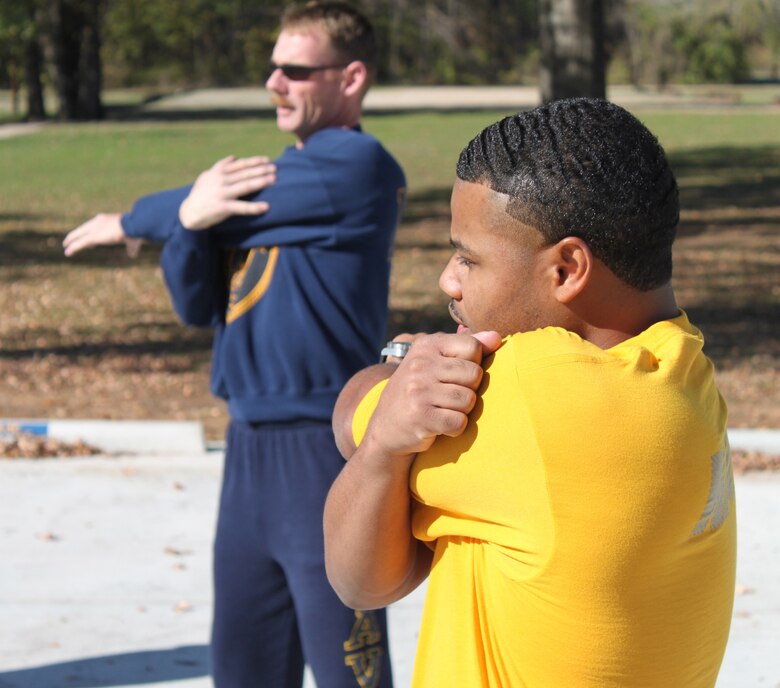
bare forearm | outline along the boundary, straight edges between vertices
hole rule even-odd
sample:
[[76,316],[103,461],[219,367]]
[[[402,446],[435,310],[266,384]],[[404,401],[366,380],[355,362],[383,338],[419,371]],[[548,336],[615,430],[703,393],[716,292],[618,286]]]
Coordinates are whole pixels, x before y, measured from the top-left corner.
[[332,487],[326,503],[324,517],[326,566],[329,579],[340,598],[350,607],[361,609],[382,607],[403,597],[416,587],[426,577],[430,563],[429,550],[412,536],[410,521],[410,500],[408,486],[408,472],[413,456],[402,459],[377,456],[364,446],[353,455]]
[[329,494],[324,514],[326,566],[331,584],[345,603],[356,608],[372,608],[393,602],[411,591],[428,574],[431,558],[430,551],[413,537],[410,516],[409,472],[414,457],[429,448],[439,435],[457,436],[463,432],[476,399],[476,390],[482,377],[481,362],[484,354],[495,350],[502,342],[496,332],[484,334],[484,341],[465,334],[420,336],[416,338],[406,358],[394,369],[378,401],[359,448],[351,454],[354,444],[349,437],[356,403],[369,385],[389,375],[380,365],[358,374],[348,385],[338,403],[334,423],[342,451],[349,459]]

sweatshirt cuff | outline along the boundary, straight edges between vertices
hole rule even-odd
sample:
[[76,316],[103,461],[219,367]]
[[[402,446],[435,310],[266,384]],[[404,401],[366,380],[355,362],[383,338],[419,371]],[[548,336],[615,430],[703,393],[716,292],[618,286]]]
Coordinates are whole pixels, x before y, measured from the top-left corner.
[[148,238],[142,235],[141,228],[137,227],[132,218],[131,213],[126,213],[120,216],[120,224],[126,237],[133,238],[139,238],[143,239]]

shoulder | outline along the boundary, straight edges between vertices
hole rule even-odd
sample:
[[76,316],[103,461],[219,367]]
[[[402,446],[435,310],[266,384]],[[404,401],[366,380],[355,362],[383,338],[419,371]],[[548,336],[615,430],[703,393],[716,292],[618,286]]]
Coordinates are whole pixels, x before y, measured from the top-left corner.
[[559,327],[544,327],[536,330],[510,335],[504,344],[495,354],[495,359],[502,368],[514,368],[517,372],[557,365],[588,361],[595,362],[603,362],[609,358],[602,349],[582,339],[579,335]]
[[361,161],[376,164],[391,164],[397,166],[397,163],[392,156],[376,138],[360,130],[344,128],[326,128],[315,133],[306,142],[301,150],[305,156],[313,159],[324,158],[330,161],[343,161],[354,164]]
[[510,346],[511,350],[517,353],[529,354],[537,352],[541,355],[575,352],[579,353],[598,349],[575,333],[560,327],[549,326],[526,332],[516,333],[507,338],[507,342]]

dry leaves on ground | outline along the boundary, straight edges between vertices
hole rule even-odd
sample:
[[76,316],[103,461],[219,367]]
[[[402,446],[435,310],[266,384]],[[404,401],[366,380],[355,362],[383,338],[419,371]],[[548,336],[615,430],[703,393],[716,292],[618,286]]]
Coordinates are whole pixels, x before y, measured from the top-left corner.
[[0,457],[9,459],[18,458],[34,459],[60,457],[80,457],[98,455],[106,456],[105,452],[82,441],[68,442],[52,438],[25,433],[0,436]]

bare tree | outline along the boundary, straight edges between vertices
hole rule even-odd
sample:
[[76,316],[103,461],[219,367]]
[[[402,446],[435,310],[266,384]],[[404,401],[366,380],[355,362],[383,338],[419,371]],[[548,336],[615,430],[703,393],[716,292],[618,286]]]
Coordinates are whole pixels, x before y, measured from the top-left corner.
[[55,77],[55,84],[60,106],[60,117],[67,120],[86,119],[100,119],[103,114],[101,98],[100,26],[102,6],[102,0],[54,0],[50,6],[49,31]]
[[41,120],[46,118],[43,87],[41,78],[42,66],[42,52],[37,31],[36,29],[24,44],[24,77],[27,94],[27,109],[26,118],[32,120]]
[[606,97],[606,58],[604,46],[604,13],[602,0],[539,0],[539,39],[541,56],[540,67],[540,87],[543,102],[577,96]]

